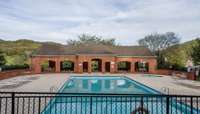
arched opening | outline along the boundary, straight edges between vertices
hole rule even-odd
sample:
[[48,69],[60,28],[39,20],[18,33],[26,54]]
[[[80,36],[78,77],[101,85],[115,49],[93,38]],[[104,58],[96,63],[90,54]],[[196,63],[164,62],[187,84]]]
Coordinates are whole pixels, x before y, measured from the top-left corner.
[[118,65],[118,71],[121,72],[130,72],[131,70],[131,62],[125,61],[121,61],[123,62],[118,62],[117,67]]
[[74,70],[74,62],[65,60],[63,61],[61,61],[60,66],[61,71],[64,72],[73,72]]
[[91,68],[92,72],[101,72],[102,70],[102,60],[100,59],[92,59],[91,64],[91,66],[92,70]]
[[149,63],[147,62],[136,62],[135,65],[135,71],[138,72],[148,72],[149,70]]
[[55,72],[56,66],[56,62],[51,60],[45,60],[47,61],[43,61],[41,64],[41,71],[44,72]]
[[105,62],[105,72],[110,72],[110,62]]
[[83,62],[83,72],[88,72],[88,62]]

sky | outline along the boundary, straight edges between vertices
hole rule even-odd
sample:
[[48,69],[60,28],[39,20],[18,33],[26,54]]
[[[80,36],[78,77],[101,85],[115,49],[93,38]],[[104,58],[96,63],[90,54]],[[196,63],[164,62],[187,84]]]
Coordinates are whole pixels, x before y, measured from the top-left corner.
[[104,38],[115,38],[118,43],[124,45],[135,45],[139,39],[143,38],[147,35],[155,33],[175,32],[182,42],[188,41],[197,37],[200,37],[200,0],[0,0],[0,39],[7,40],[26,39],[30,39],[38,41],[52,41],[65,44],[68,39],[77,39],[77,36],[84,33],[94,35],[101,36]]

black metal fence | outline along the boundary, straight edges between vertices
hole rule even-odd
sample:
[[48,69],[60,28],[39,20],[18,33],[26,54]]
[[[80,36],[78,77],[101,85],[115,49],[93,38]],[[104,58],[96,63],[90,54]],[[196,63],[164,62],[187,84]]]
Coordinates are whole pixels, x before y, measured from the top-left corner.
[[0,114],[200,114],[200,106],[199,99],[200,101],[200,96],[195,96],[173,95],[148,95],[126,94],[96,94],[60,93],[44,93],[22,92],[0,92]]

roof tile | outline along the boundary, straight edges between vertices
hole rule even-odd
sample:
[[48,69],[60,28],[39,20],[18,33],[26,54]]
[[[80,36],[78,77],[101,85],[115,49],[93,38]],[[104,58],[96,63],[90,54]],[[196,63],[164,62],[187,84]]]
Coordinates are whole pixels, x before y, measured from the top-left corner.
[[149,49],[143,46],[110,46],[99,44],[89,44],[73,46],[74,45],[68,45],[54,44],[44,43],[40,48],[37,53],[37,55],[69,55],[86,54],[101,54],[123,56],[153,56]]

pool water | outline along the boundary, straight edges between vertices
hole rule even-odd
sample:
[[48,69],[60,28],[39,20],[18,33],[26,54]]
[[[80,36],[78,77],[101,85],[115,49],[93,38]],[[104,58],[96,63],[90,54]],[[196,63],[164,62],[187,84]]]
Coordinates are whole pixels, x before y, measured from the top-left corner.
[[[145,97],[141,98],[140,94],[154,94],[159,95],[161,93],[151,88],[133,80],[126,77],[101,77],[97,76],[89,77],[86,76],[82,77],[71,77],[63,86],[58,92],[65,93],[69,94],[64,97],[59,97],[59,95],[55,98],[53,98],[45,108],[41,114],[140,114],[138,113],[132,113],[141,107],[141,100],[143,100],[142,106],[148,111],[148,114],[165,114],[166,112],[166,98]],[[181,105],[177,103],[174,99],[170,99],[170,104],[169,108],[170,110],[170,114],[191,114],[186,105]],[[98,96],[100,94],[139,94],[136,96],[131,96],[127,95],[121,96]],[[97,94],[97,96],[91,96],[83,93]],[[80,93],[80,96],[77,96],[77,93]],[[178,110],[181,109],[182,111]]]
[[107,93],[124,94],[156,94],[160,93],[148,87],[130,79],[126,77],[101,77],[97,76],[99,77],[71,77],[62,88],[60,92],[65,93]]

